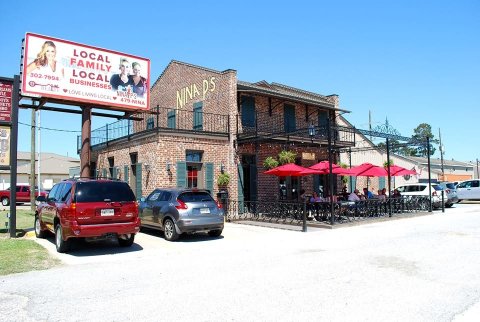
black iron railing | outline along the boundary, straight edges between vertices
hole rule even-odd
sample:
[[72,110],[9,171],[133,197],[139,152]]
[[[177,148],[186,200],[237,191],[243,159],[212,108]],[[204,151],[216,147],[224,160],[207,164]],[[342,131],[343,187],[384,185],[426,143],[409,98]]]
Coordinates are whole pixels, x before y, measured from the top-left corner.
[[[326,124],[317,124],[309,122],[308,126],[305,122],[295,125],[286,124],[283,115],[256,112],[254,118],[248,119],[242,114],[238,115],[237,122],[237,134],[239,139],[258,138],[268,138],[289,137],[293,140],[297,138],[301,140],[327,141],[328,137],[328,128]],[[333,145],[354,145],[355,141],[355,128],[351,127],[340,126],[335,124],[331,126],[332,140]]]
[[[91,131],[91,145],[93,146],[107,143],[110,141],[142,133],[146,133],[150,131],[160,131],[177,132],[203,134],[228,135],[230,127],[229,124],[229,116],[227,115],[175,109],[171,108],[162,108],[158,107],[146,112],[139,113],[132,115],[132,119],[123,119]],[[81,145],[81,135],[77,139],[77,150]]]
[[[227,221],[259,221],[279,224],[296,225],[303,225],[304,217],[307,222],[312,224],[315,222],[329,225],[331,222],[331,212],[330,203],[326,202],[310,204],[311,203],[286,202],[278,201],[274,202],[256,201],[241,202],[229,200],[225,206],[226,210],[226,217]],[[377,218],[393,216],[406,215],[423,211],[424,212],[428,211],[429,198],[420,196],[407,196],[409,197],[391,198],[385,201],[374,199],[364,200],[356,202],[340,201],[334,203],[334,210],[333,214],[335,224],[339,224],[364,220],[371,220]]]

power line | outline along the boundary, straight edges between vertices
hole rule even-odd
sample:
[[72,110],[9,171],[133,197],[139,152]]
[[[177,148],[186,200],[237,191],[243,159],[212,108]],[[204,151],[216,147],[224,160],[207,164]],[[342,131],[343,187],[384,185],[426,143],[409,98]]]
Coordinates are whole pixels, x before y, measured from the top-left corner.
[[[37,129],[47,130],[54,131],[62,132],[77,133],[81,133],[81,131],[67,130],[59,129],[49,128],[45,127],[33,126],[34,127]],[[32,127],[32,125],[30,124],[19,122],[18,122],[19,124],[24,125],[30,127]]]

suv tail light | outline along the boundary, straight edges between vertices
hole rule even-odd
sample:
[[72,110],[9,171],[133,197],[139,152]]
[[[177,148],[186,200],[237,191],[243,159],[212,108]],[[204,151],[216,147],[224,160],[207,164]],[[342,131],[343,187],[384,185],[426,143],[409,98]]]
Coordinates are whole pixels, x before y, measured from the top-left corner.
[[437,192],[435,191],[433,191],[432,194],[432,196],[437,196]]
[[76,209],[76,203],[74,202],[72,202],[69,206],[64,209],[67,211],[67,215],[66,217],[70,219],[75,219]]
[[180,210],[184,210],[188,209],[188,206],[182,201],[178,199],[177,198],[178,205],[175,206],[176,209]]
[[223,208],[222,204],[217,200],[215,202],[218,208],[221,209]]
[[450,189],[446,189],[446,193],[449,194],[451,192]]

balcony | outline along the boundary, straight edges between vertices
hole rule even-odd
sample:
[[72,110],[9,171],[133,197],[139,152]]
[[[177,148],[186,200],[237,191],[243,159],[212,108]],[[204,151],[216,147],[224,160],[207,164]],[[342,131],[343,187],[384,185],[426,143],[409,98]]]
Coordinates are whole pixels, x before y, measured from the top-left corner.
[[[166,133],[206,135],[224,137],[228,137],[230,128],[228,115],[224,115],[209,113],[157,107],[147,112],[143,112],[132,115],[132,119],[123,119],[113,123],[108,124],[100,128],[91,131],[91,147],[103,145],[107,145],[113,141],[125,138],[134,138],[145,134],[154,133]],[[81,136],[77,136],[77,150],[80,150],[81,144]]]
[[[300,122],[296,119],[296,124],[288,128],[288,124],[286,124],[283,115],[271,115],[268,113],[260,113],[256,112],[254,120],[245,120],[240,114],[237,118],[237,135],[239,143],[257,141],[265,141],[269,140],[277,141],[302,142],[314,142],[322,144],[327,144],[328,140],[328,130],[326,125],[321,125],[313,123],[314,135],[310,136],[310,126],[312,119],[308,122]],[[347,147],[353,147],[355,144],[355,128],[335,125],[331,125],[332,135],[332,142],[333,146],[338,148]]]

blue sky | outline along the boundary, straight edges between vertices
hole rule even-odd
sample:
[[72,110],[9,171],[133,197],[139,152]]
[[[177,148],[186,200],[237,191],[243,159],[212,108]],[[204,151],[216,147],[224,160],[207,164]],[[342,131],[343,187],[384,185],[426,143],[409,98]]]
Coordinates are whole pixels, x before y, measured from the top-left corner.
[[[480,150],[475,143],[480,116],[480,1],[294,1],[169,1],[43,1],[9,1],[2,5],[0,63],[0,76],[11,77],[19,72],[21,41],[27,31],[135,55],[151,59],[151,80],[155,80],[172,59],[219,70],[236,69],[240,80],[254,82],[261,80],[281,83],[325,95],[339,94],[341,107],[352,112],[345,117],[358,128],[368,129],[370,110],[374,127],[385,123],[385,119],[404,136],[411,136],[415,127],[422,123],[430,124],[436,137],[440,128],[447,158],[470,162],[480,157]],[[76,157],[76,137],[80,134],[81,116],[62,113],[42,112],[41,127],[63,131],[41,130],[41,151]],[[31,110],[20,110],[19,151],[30,151],[30,130]],[[92,130],[114,120],[94,117]]]

